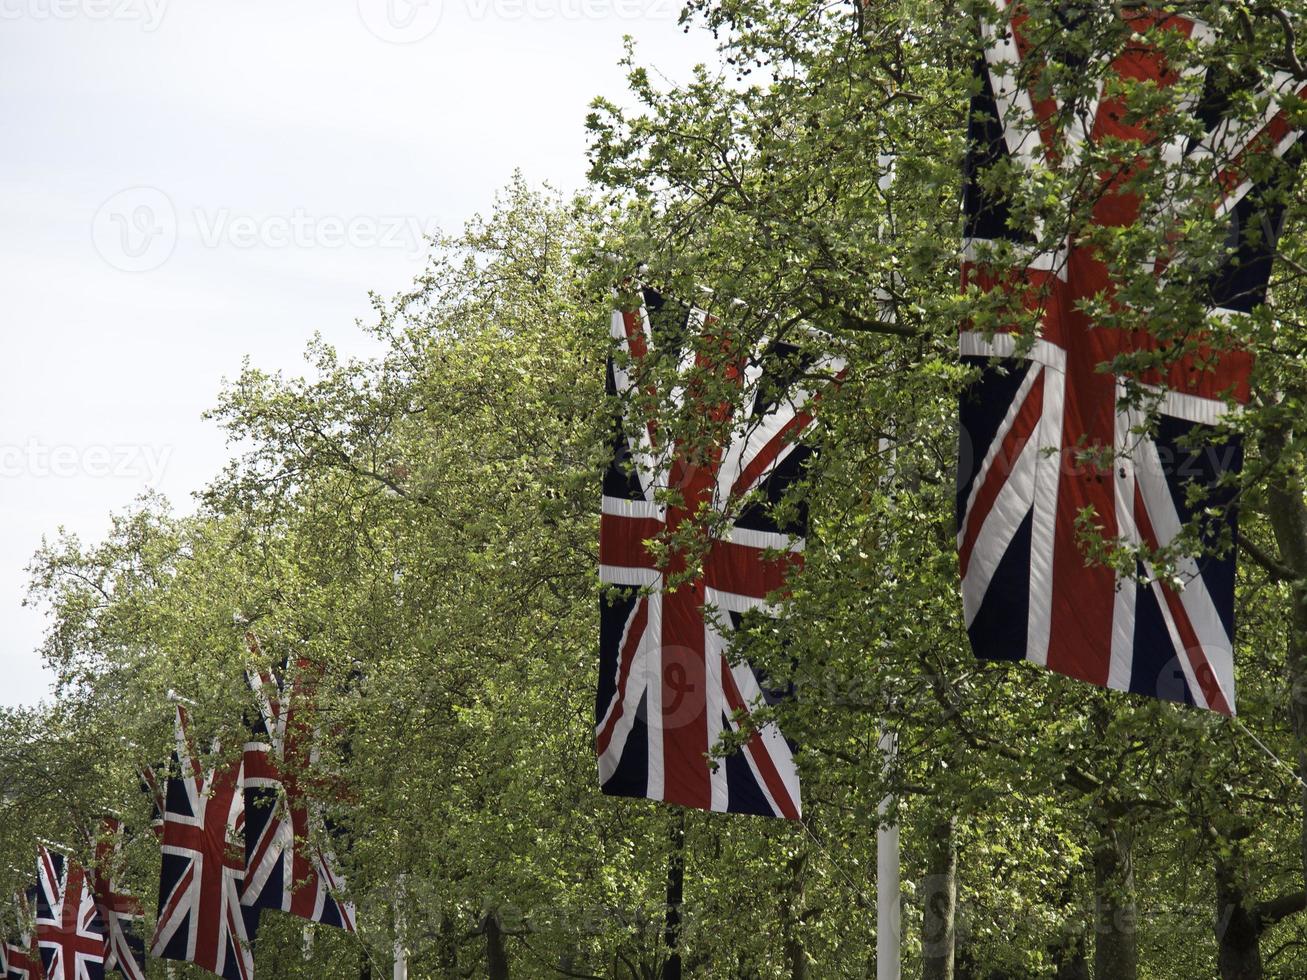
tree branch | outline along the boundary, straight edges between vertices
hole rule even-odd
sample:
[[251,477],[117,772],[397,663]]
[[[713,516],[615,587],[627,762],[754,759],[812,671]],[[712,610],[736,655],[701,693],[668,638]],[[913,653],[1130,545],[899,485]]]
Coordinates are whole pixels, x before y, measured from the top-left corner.
[[841,313],[839,325],[841,329],[865,333],[874,333],[893,336],[906,337],[915,337],[919,335],[919,331],[890,320],[864,318],[846,311]]
[[1293,581],[1298,577],[1291,568],[1257,545],[1241,531],[1236,531],[1236,541],[1239,547],[1275,581]]
[[1299,891],[1280,896],[1265,902],[1257,903],[1254,912],[1259,931],[1263,931],[1267,928],[1307,908],[1307,892]]
[[1307,79],[1307,68],[1302,63],[1298,56],[1296,49],[1296,32],[1292,19],[1286,10],[1272,5],[1268,5],[1260,8],[1258,12],[1268,14],[1279,22],[1285,36],[1284,41],[1283,56],[1286,63],[1297,79]]

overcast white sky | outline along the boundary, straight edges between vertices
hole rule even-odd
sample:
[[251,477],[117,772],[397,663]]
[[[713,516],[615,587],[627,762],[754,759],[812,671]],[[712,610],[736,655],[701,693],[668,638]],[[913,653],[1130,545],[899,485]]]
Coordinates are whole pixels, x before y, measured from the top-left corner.
[[300,372],[304,343],[316,329],[346,353],[365,350],[353,322],[368,315],[367,290],[394,293],[422,269],[421,234],[435,225],[453,229],[488,204],[515,169],[568,190],[583,183],[586,108],[593,94],[621,94],[621,37],[636,35],[644,57],[675,79],[711,55],[711,37],[678,28],[676,0],[58,0],[0,0],[0,326],[0,704],[34,703],[49,687],[35,651],[44,627],[41,613],[22,609],[26,564],[42,539],[62,526],[92,540],[104,534],[108,517],[148,486],[159,489],[182,508],[226,459],[222,437],[199,417],[247,353],[258,366]]

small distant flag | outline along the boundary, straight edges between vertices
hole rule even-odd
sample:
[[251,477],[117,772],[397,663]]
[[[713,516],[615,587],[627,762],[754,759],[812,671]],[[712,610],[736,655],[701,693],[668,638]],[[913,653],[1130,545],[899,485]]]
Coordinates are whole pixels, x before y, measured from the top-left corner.
[[[259,707],[252,740],[246,744],[244,757],[247,867],[242,902],[251,907],[282,910],[310,921],[355,931],[354,907],[344,898],[345,882],[336,870],[336,861],[325,841],[327,828],[306,784],[305,769],[315,760],[314,732],[302,716],[311,698],[310,665],[302,660],[297,666],[294,683],[289,682],[284,668],[280,676],[264,671],[246,673]],[[251,634],[246,640],[257,653],[257,641]]]
[[12,928],[6,923],[6,936],[0,947],[3,951],[4,980],[42,980],[41,958],[36,943],[33,918],[35,899],[35,888],[31,888],[25,893],[20,893],[14,897],[13,907],[14,921]]
[[140,932],[143,909],[140,900],[114,883],[120,865],[123,830],[121,821],[114,817],[105,817],[102,823],[101,836],[96,845],[96,865],[92,877],[92,892],[104,926],[107,948],[104,967],[106,971],[115,970],[128,980],[146,980],[144,939]]
[[166,805],[166,766],[164,775],[160,775],[159,767],[143,766],[139,771],[140,787],[150,800],[151,810],[151,828],[156,837],[162,838],[164,821],[163,815]]
[[41,846],[38,851],[36,919],[36,935],[44,977],[48,980],[103,980],[107,947],[104,927],[84,869],[72,859]]

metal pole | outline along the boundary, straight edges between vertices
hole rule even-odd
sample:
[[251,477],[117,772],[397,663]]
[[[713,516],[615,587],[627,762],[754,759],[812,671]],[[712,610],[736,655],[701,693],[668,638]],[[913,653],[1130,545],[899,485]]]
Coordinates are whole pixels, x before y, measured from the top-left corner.
[[404,937],[406,930],[405,916],[403,911],[406,894],[406,874],[401,872],[398,876],[396,892],[397,902],[394,913],[394,921],[395,931],[393,980],[408,980],[408,970],[407,951],[404,944]]
[[[877,967],[876,980],[901,980],[900,948],[901,944],[900,855],[899,828],[894,824],[879,827],[877,835],[877,875],[876,879],[877,931],[876,951]],[[891,768],[897,751],[896,736],[887,730],[880,736],[879,743],[887,773]],[[886,796],[878,806],[878,815],[883,818],[892,805],[892,797]]]
[[[877,962],[876,980],[901,980],[901,900],[899,828],[897,824],[887,825],[883,822],[893,803],[893,797],[887,794],[880,802],[878,809],[876,898],[877,912],[876,958]],[[878,743],[882,756],[883,772],[888,780],[892,772],[897,750],[897,736],[886,727],[879,736]],[[891,486],[896,475],[897,454],[896,447],[888,437],[882,436],[878,442],[880,451],[890,457],[884,480],[885,487]],[[894,157],[882,155],[879,161],[884,169],[879,184],[882,191],[887,191],[893,180]],[[889,316],[894,316],[886,295],[881,299]]]

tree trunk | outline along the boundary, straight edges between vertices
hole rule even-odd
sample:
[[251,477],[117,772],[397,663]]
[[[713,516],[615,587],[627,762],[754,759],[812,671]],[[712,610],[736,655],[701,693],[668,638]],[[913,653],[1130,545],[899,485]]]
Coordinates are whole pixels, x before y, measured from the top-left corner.
[[458,971],[458,945],[459,939],[456,933],[454,922],[450,915],[442,913],[440,921],[437,949],[437,964],[443,976],[452,977],[456,976]]
[[1053,980],[1091,980],[1087,954],[1087,937],[1082,916],[1076,914],[1073,904],[1074,896],[1069,878],[1068,886],[1064,893],[1061,906],[1070,914],[1050,949],[1055,971]]
[[955,966],[955,935],[957,892],[957,853],[954,818],[950,817],[935,825],[929,837],[926,875],[923,882],[924,890],[922,940],[922,980],[954,980]]
[[490,980],[509,980],[509,962],[498,912],[493,910],[487,913],[482,923],[482,927],[486,942],[487,964],[487,975]]
[[1090,980],[1090,975],[1083,933],[1068,933],[1054,954],[1055,969],[1054,980]]
[[783,919],[785,959],[791,980],[808,980],[808,959],[800,932],[804,904],[805,874],[808,857],[806,852],[795,855],[789,862],[791,878],[785,901]]
[[1100,823],[1100,836],[1093,855],[1095,878],[1095,938],[1094,977],[1115,980],[1133,980],[1137,977],[1138,959],[1136,927],[1137,923],[1132,862],[1133,854],[1133,833],[1124,821],[1112,821],[1104,816]]
[[1263,974],[1259,940],[1260,928],[1255,912],[1248,903],[1248,898],[1237,876],[1237,859],[1227,860],[1218,856],[1215,860],[1216,904],[1216,929],[1218,945],[1218,968],[1222,980],[1262,980]]
[[1048,949],[1055,969],[1054,980],[1091,980],[1087,957],[1087,932],[1082,908],[1077,907],[1077,883],[1080,873],[1077,869],[1068,870],[1056,903],[1063,915],[1062,926]]
[[[1296,742],[1297,769],[1300,777],[1307,780],[1307,503],[1304,499],[1302,482],[1296,474],[1286,474],[1272,481],[1267,495],[1267,512],[1278,546],[1280,560],[1292,575],[1290,627],[1288,631],[1286,659],[1289,685],[1289,711]],[[1307,787],[1300,789],[1300,855],[1305,885],[1307,885]],[[1273,460],[1278,459],[1285,447],[1285,434],[1277,430],[1266,438],[1265,452]]]
[[662,972],[662,980],[682,980],[683,971],[680,944],[681,909],[683,900],[685,840],[685,812],[679,809],[673,819],[670,835],[671,844],[668,861],[666,914],[664,936],[667,955]]

